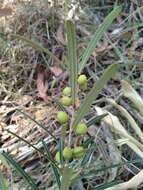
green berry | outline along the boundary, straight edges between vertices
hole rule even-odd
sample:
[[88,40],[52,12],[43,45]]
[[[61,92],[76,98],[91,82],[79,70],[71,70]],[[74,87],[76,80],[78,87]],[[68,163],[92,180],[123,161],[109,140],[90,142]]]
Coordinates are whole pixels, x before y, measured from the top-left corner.
[[69,87],[65,87],[63,91],[63,95],[66,96],[70,96],[71,94],[71,88]]
[[69,147],[65,147],[63,151],[63,155],[65,159],[71,159],[72,158],[73,150]]
[[73,149],[73,154],[75,158],[80,158],[85,154],[85,150],[82,146],[78,146]]
[[67,96],[63,96],[61,99],[62,104],[65,106],[70,106],[72,103],[72,99],[71,98]]
[[59,163],[60,163],[60,152],[57,152],[55,156],[55,160]]
[[58,120],[60,124],[64,124],[64,123],[68,122],[69,118],[68,114],[67,113],[63,111],[59,111],[57,115],[57,120]]
[[81,135],[82,135],[86,134],[87,130],[87,125],[84,123],[80,123],[76,126],[75,130],[76,134]]
[[81,86],[87,83],[87,79],[86,75],[80,75],[78,78],[78,84]]

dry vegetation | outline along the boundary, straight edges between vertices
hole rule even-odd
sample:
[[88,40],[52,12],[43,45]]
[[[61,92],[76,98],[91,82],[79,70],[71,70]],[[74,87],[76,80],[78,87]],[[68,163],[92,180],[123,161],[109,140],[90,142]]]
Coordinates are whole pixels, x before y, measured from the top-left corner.
[[[57,148],[55,143],[49,135],[35,123],[25,115],[17,110],[22,110],[44,126],[58,138],[60,135],[60,129],[56,119],[56,113],[58,109],[55,99],[60,96],[63,86],[67,84],[68,78],[67,71],[65,71],[65,64],[66,44],[64,24],[64,8],[62,0],[56,1],[40,0],[28,1],[24,1],[0,2],[0,94],[0,150],[4,150],[12,155],[34,179],[38,184],[38,190],[51,189],[55,189],[54,181],[49,163],[45,166],[42,162],[46,162],[42,156],[26,143],[21,141],[7,130],[11,131],[35,146],[37,149],[42,149],[41,139],[45,140],[54,157]],[[91,111],[90,115],[99,115],[106,110],[115,116],[112,121],[103,119],[103,123],[94,123],[89,129],[89,136],[92,136],[97,146],[95,151],[91,154],[87,169],[86,166],[82,172],[83,177],[89,170],[92,175],[85,177],[71,188],[77,190],[92,189],[92,187],[114,181],[119,182],[127,181],[139,173],[141,180],[143,166],[142,162],[143,156],[143,141],[137,133],[131,128],[132,124],[126,115],[110,99],[117,101],[131,116],[142,131],[143,122],[142,105],[142,99],[139,98],[139,106],[126,95],[127,86],[121,85],[121,80],[127,80],[138,93],[143,97],[143,56],[142,52],[143,40],[142,22],[143,18],[143,11],[142,2],[138,0],[134,1],[130,0],[125,1],[120,0],[116,1],[111,0],[105,1],[104,0],[94,1],[79,0],[79,2],[73,0],[69,8],[77,6],[74,14],[74,18],[76,22],[78,49],[79,54],[85,48],[90,38],[116,3],[123,6],[122,12],[104,35],[90,58],[84,70],[89,79],[88,90],[93,86],[93,82],[97,81],[107,66],[116,63],[121,65],[120,71],[116,74],[98,97]],[[49,49],[61,60],[62,64],[50,58],[47,54],[37,50],[26,43],[10,35],[11,33],[21,35],[27,38],[36,40],[45,48]],[[20,186],[27,190],[28,188],[20,177],[8,167],[7,168],[0,162],[0,170],[10,182],[15,189],[21,189]],[[136,184],[138,180],[134,180],[120,188],[125,189],[132,187],[143,189],[143,180]],[[121,124],[127,131],[126,132],[121,135],[114,129],[114,124],[118,128]],[[110,169],[99,172],[93,172],[95,168],[100,169],[100,166]],[[138,142],[135,142],[132,138],[130,145],[128,138],[127,132]],[[124,162],[128,162],[128,164],[122,164],[117,167],[113,167],[109,167]],[[132,90],[130,86],[129,94]],[[116,186],[114,190],[119,190]],[[134,98],[137,99],[137,93]],[[101,111],[98,107],[102,107]],[[139,142],[141,146],[137,146]],[[91,165],[89,164],[93,160]]]

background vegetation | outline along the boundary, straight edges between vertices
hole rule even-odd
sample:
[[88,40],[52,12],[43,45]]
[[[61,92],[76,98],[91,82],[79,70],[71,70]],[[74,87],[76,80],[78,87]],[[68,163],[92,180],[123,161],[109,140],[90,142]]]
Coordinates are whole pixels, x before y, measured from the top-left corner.
[[[59,189],[64,190],[69,189],[82,190],[89,189],[94,190],[104,189],[108,190],[129,189],[143,189],[142,184],[143,172],[142,168],[143,148],[143,135],[142,131],[143,117],[143,105],[142,70],[143,66],[142,61],[142,25],[143,9],[141,1],[120,1],[105,0],[95,1],[91,0],[73,1],[60,1],[37,0],[35,1],[1,1],[0,16],[0,129],[0,189],[4,190],[9,189]],[[87,150],[85,155],[80,159],[73,159],[69,161],[63,162],[63,156],[62,149],[70,142],[72,147],[81,145]],[[65,132],[57,120],[57,112],[60,110],[67,111],[71,118],[70,129]],[[74,103],[73,107],[66,107],[61,104],[60,100],[64,87],[70,85],[72,89],[72,99]],[[77,137],[72,130],[81,120],[85,122],[88,127],[88,132],[86,135]],[[85,74],[88,80],[86,90],[81,89],[76,80],[80,74]],[[60,164],[55,161],[55,153],[60,150]]]

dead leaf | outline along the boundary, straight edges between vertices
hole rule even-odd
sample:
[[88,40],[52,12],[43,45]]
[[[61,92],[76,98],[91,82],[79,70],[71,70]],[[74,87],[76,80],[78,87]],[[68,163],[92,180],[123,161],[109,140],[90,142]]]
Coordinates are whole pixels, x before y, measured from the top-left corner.
[[64,30],[63,32],[64,28],[63,30],[63,24],[60,24],[59,28],[58,28],[56,37],[59,42],[63,45],[65,45]]
[[56,76],[56,77],[62,74],[63,70],[58,66],[56,65],[52,67],[50,67],[51,72]]
[[10,8],[0,8],[0,17],[7,16],[11,16],[13,12],[14,11]]
[[41,121],[45,119],[47,115],[47,108],[43,108],[45,109],[37,110],[35,113],[35,117],[36,121]]
[[37,84],[37,88],[39,96],[40,97],[45,101],[47,102],[49,99],[49,97],[47,95],[47,88],[45,84],[46,80],[48,80],[50,76],[50,74],[48,70],[42,66],[40,65],[38,65],[37,68],[37,78],[36,82]]
[[103,45],[96,48],[96,53],[101,53],[105,51],[107,49],[108,45],[106,44],[107,45]]
[[47,88],[45,86],[44,74],[42,73],[38,73],[37,79],[36,83],[37,81],[37,87],[39,95],[39,97],[40,97],[45,101],[49,100],[48,99],[47,94]]
[[7,125],[3,122],[0,122],[0,134],[1,136],[2,132]]
[[142,110],[143,106],[143,100],[142,98],[132,86],[126,81],[122,80],[121,83],[123,95],[127,98],[134,104],[135,108],[139,110],[140,113],[143,117],[143,108]]
[[25,95],[21,97],[17,100],[18,105],[27,105],[29,103],[31,103],[29,102],[33,99],[32,96],[26,95]]

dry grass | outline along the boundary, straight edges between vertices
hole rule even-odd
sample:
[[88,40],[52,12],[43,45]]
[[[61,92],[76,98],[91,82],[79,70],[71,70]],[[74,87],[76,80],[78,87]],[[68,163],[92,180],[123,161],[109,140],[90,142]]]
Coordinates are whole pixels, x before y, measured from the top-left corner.
[[[40,53],[21,41],[11,39],[1,40],[0,61],[0,103],[1,107],[0,116],[0,132],[2,131],[1,139],[2,143],[1,147],[8,150],[17,160],[23,164],[26,169],[38,182],[43,181],[40,187],[44,189],[43,184],[47,182],[48,187],[52,186],[52,177],[45,172],[47,172],[41,163],[44,159],[25,144],[21,143],[11,135],[4,131],[4,127],[18,133],[17,134],[38,147],[42,147],[39,141],[43,137],[51,148],[53,155],[55,154],[55,146],[49,137],[32,122],[15,110],[21,108],[30,114],[37,120],[41,122],[58,136],[59,130],[55,120],[55,116],[56,110],[50,101],[47,106],[47,103],[40,100],[37,96],[36,81],[37,65],[42,64],[47,65],[51,67],[55,64],[47,55]],[[142,10],[140,1],[129,1],[118,1],[123,4],[123,12],[116,22],[104,36],[88,62],[85,71],[90,79],[89,86],[92,86],[94,81],[98,79],[106,66],[115,62],[123,65],[121,72],[112,79],[116,85],[111,83],[104,90],[97,101],[97,105],[105,107],[118,116],[124,126],[129,130],[129,124],[119,114],[113,107],[104,102],[104,98],[112,97],[114,99],[120,101],[121,104],[129,110],[141,126],[143,120],[136,111],[130,107],[130,103],[125,99],[121,99],[120,84],[120,79],[126,79],[138,90],[139,94],[143,95],[142,77],[142,70],[143,66],[142,61],[142,46],[143,42],[142,37]],[[16,3],[9,5],[14,11],[13,16],[5,17],[0,19],[1,26],[1,30],[6,33],[10,32],[26,36],[26,37],[35,39],[58,56],[63,62],[65,51],[65,41],[63,25],[63,2],[52,5],[46,1],[41,0],[39,1],[17,1]],[[92,1],[79,1],[81,7],[76,11],[77,35],[78,41],[80,44],[78,48],[79,52],[85,48],[90,36],[92,36],[103,19],[112,8],[115,2],[113,1],[96,1],[96,3]],[[121,147],[119,152],[114,143],[114,135],[104,125],[101,130],[95,125],[91,132],[96,134],[97,149],[92,157],[95,162],[91,169],[98,167],[102,162],[106,166],[119,161],[121,158],[125,161],[138,159],[138,156],[126,147]],[[116,179],[127,180],[132,176],[142,169],[142,165],[133,164],[122,168],[119,171],[115,168],[105,172],[92,176],[89,181],[85,180],[84,183],[86,189],[90,189],[92,185],[96,185],[100,183]],[[55,87],[51,89],[56,95],[66,81],[60,78],[60,88]],[[49,91],[53,80],[57,77],[50,74],[47,80]],[[43,173],[39,180],[36,175],[39,170]],[[85,172],[90,169],[86,168]],[[95,9],[93,5],[96,5]]]

